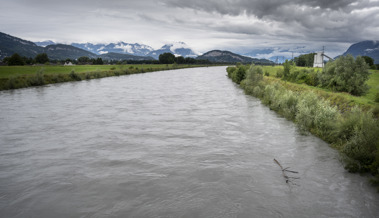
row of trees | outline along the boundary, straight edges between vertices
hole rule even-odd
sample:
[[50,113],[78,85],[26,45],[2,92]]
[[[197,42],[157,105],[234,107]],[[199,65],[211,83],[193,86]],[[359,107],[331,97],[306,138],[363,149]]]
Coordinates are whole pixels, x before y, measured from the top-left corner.
[[24,65],[40,64],[53,63],[66,63],[70,62],[74,64],[84,65],[85,64],[101,65],[106,64],[174,64],[172,63],[181,64],[208,64],[212,63],[208,60],[200,60],[193,58],[189,57],[185,58],[181,56],[176,57],[171,53],[164,53],[159,56],[159,60],[126,60],[122,61],[118,60],[104,60],[101,58],[90,58],[86,56],[79,57],[78,59],[69,59],[58,61],[60,60],[49,60],[47,53],[37,54],[35,58],[22,57],[16,53],[9,57],[5,57],[2,62],[8,64],[9,66]]
[[36,58],[29,58],[24,56],[22,57],[18,54],[16,53],[9,57],[5,57],[3,60],[3,62],[8,64],[10,66],[22,65],[29,64],[27,65],[34,64],[44,64],[49,62],[49,59],[46,53],[38,54],[34,57]]

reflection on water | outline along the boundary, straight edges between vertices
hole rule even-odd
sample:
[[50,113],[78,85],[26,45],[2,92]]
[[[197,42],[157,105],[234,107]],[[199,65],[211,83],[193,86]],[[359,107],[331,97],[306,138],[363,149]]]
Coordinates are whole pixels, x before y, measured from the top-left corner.
[[[376,217],[379,213],[379,196],[364,177],[346,173],[339,161],[337,153],[322,141],[312,136],[300,135],[293,124],[278,116],[252,97],[247,96],[226,77],[225,67],[213,67],[159,72],[53,85],[42,87],[0,92],[0,213],[2,217]],[[299,172],[299,178],[294,186],[286,184],[273,158],[278,159],[283,166]]]

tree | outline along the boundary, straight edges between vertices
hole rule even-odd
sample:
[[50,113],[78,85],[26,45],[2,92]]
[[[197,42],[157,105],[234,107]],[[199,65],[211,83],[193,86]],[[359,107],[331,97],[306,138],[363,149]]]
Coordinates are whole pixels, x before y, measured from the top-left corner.
[[185,62],[185,61],[184,57],[180,56],[179,56],[175,58],[175,62],[178,64],[184,64]]
[[78,59],[78,63],[81,64],[85,64],[90,62],[90,58],[85,56],[80,57]]
[[160,55],[159,56],[159,62],[162,64],[173,64],[175,61],[175,56],[171,53],[164,53]]
[[326,64],[325,69],[322,75],[321,84],[323,86],[331,89],[337,91],[347,92],[353,95],[362,95],[366,93],[369,88],[366,82],[369,78],[368,66],[365,61],[363,57],[359,56],[355,59],[351,54],[346,56],[342,56],[334,61],[330,61]]
[[294,58],[294,60],[296,64],[296,66],[312,67],[313,66],[314,58],[315,53],[310,53],[308,54],[301,55],[299,56]]
[[8,60],[8,65],[11,66],[24,65],[25,63],[23,59],[19,54],[16,53],[12,55]]
[[95,65],[103,65],[103,61],[102,58],[96,58],[98,59],[93,59],[92,63]]
[[42,54],[37,54],[35,58],[36,63],[44,64],[45,63],[49,62],[49,59],[46,53],[40,53]]
[[372,67],[374,64],[374,59],[368,56],[362,56],[362,57],[369,66],[370,67]]
[[291,71],[293,67],[294,67],[292,62],[287,60],[285,60],[285,62],[283,64],[284,71],[283,72],[283,78],[284,80],[288,80],[290,77]]

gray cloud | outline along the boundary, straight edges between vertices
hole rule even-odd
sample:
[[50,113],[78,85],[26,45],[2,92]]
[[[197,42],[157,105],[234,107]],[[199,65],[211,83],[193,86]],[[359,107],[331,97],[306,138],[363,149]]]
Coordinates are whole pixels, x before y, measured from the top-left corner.
[[320,48],[325,45],[341,52],[351,43],[367,39],[376,39],[379,35],[379,0],[263,0],[160,0],[156,1],[152,0],[127,1],[123,0],[68,0],[64,1],[48,0],[0,0],[0,31],[23,38],[31,40],[42,40],[51,39],[60,42],[103,42],[120,41],[145,43],[157,48],[165,43],[175,41],[184,41],[198,51],[203,52],[212,49],[228,49],[234,51],[244,51],[269,48],[276,52],[304,45],[309,50]]

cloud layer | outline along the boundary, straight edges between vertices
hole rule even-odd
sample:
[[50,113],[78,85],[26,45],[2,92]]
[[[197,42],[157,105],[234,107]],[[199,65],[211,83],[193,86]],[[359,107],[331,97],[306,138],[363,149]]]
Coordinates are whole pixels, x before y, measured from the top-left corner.
[[379,30],[379,0],[267,0],[263,1],[259,0],[162,0],[158,1],[150,0],[129,1],[117,0],[84,0],[78,1],[68,0],[64,1],[46,0],[0,0],[0,31],[20,37],[32,40],[43,40],[50,39],[61,42],[103,42],[118,41],[135,42],[149,44],[156,48],[167,42],[178,41],[183,41],[202,53],[212,49],[227,49],[242,53],[247,53],[252,50],[269,48],[273,51],[290,50],[298,53],[321,49],[324,44],[337,54],[341,53],[352,43],[368,39],[378,40]]

